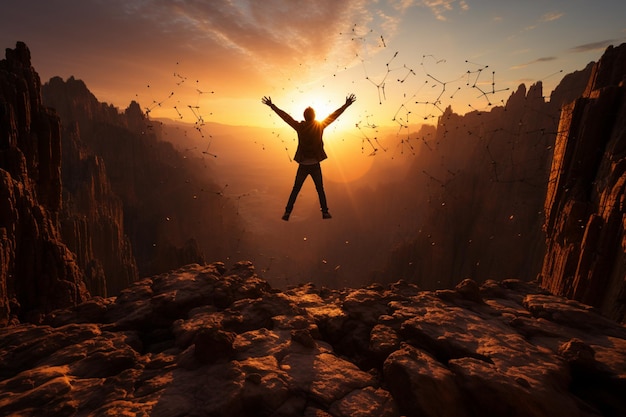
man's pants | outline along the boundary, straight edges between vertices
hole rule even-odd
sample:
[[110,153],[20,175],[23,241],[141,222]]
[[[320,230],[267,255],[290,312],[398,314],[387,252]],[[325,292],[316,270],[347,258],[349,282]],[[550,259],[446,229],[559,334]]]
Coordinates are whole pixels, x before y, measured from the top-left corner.
[[286,207],[285,211],[290,213],[292,210],[297,197],[302,187],[304,182],[308,175],[311,175],[315,185],[318,194],[322,212],[327,212],[328,210],[326,198],[323,186],[322,173],[320,163],[308,165],[299,164],[293,188]]

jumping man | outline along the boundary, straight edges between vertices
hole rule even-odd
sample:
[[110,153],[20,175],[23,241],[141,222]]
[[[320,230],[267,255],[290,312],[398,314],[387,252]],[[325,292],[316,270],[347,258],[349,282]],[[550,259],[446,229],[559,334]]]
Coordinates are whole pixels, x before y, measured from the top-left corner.
[[350,94],[346,99],[345,103],[322,121],[315,120],[315,110],[308,106],[304,111],[304,121],[296,122],[290,115],[273,104],[270,97],[263,97],[262,102],[267,105],[298,133],[298,144],[294,159],[299,164],[293,188],[286,206],[282,219],[288,221],[297,197],[307,176],[311,175],[318,193],[323,219],[328,219],[332,218],[328,210],[323,184],[320,162],[327,158],[322,138],[324,129],[341,115],[356,99],[355,94]]

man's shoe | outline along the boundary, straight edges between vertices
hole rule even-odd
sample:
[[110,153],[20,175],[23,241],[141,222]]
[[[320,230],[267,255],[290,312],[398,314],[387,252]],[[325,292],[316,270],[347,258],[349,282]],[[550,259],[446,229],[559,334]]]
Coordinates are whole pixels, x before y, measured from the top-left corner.
[[323,212],[322,213],[322,218],[325,219],[330,219],[332,218],[331,214],[327,211]]
[[282,217],[282,220],[287,221],[288,221],[290,216],[290,212],[285,212]]

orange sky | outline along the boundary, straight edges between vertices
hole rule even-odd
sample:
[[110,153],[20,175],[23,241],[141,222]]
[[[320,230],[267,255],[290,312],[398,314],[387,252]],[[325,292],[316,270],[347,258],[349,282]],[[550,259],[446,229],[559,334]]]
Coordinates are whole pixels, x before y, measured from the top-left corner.
[[589,61],[598,59],[606,45],[624,42],[626,6],[622,0],[516,2],[456,0],[328,0],[310,1],[298,0],[175,2],[127,0],[67,0],[47,2],[32,0],[7,0],[0,5],[0,42],[6,47],[14,47],[16,41],[25,41],[31,50],[34,65],[44,81],[55,75],[82,79],[98,99],[123,108],[136,99],[153,117],[164,116],[191,122],[200,120],[240,125],[275,126],[282,122],[260,103],[261,96],[271,95],[275,103],[298,119],[307,102],[318,107],[319,116],[341,105],[347,93],[356,93],[358,102],[337,122],[337,129],[350,129],[357,138],[363,129],[375,125],[397,126],[423,122],[435,123],[442,109],[451,104],[458,113],[499,104],[521,83],[544,82],[547,95],[564,74],[584,67]]

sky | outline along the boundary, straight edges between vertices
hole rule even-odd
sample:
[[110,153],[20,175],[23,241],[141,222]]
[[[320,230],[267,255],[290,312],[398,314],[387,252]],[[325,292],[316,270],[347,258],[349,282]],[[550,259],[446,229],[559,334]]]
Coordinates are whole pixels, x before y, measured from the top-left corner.
[[448,105],[459,114],[503,104],[517,86],[542,81],[546,97],[565,74],[584,68],[589,62],[598,60],[605,48],[626,41],[626,3],[622,0],[347,0],[46,0],[2,0],[0,7],[0,46],[13,49],[17,41],[24,41],[31,51],[32,63],[44,83],[53,76],[81,78],[96,97],[123,110],[135,99],[151,118],[166,117],[190,123],[214,122],[235,125],[272,127],[282,123],[260,100],[269,95],[273,102],[299,120],[306,106],[312,105],[322,117],[342,105],[347,95],[354,92],[358,102],[335,123],[358,136],[377,126],[392,126],[401,130],[415,123],[434,123]]

